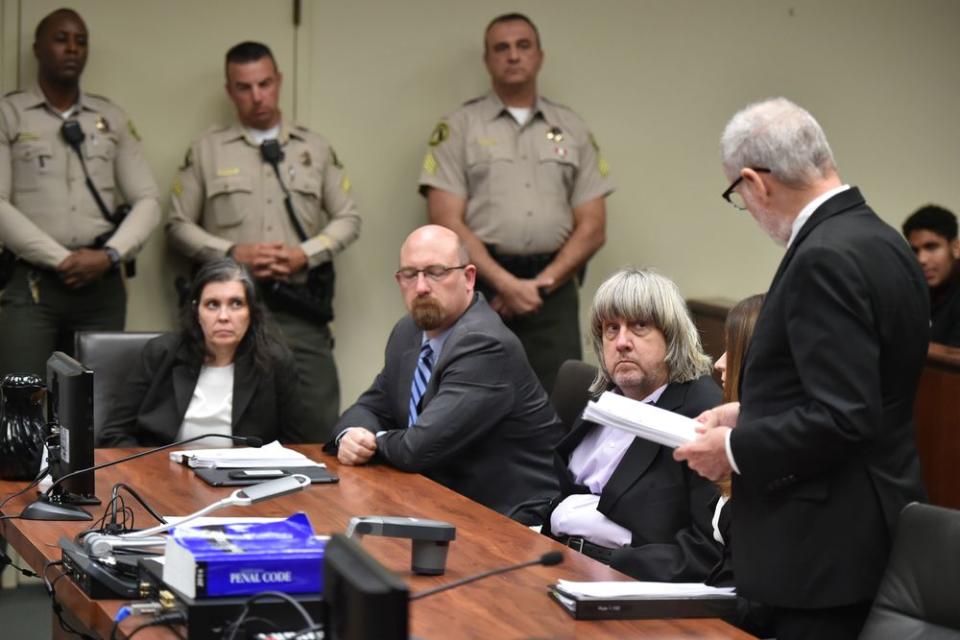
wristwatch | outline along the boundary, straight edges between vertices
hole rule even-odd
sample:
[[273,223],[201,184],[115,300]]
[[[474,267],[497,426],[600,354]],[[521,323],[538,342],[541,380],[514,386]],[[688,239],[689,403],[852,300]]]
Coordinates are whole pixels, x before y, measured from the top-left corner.
[[108,257],[111,263],[111,267],[115,267],[120,263],[121,259],[119,252],[115,248],[107,246],[104,250]]

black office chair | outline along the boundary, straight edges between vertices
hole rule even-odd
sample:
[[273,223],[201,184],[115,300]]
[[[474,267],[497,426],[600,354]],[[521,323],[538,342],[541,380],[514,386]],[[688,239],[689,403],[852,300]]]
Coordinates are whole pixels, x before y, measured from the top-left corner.
[[98,434],[104,422],[107,412],[115,403],[124,386],[124,382],[139,362],[140,354],[144,346],[148,341],[162,334],[154,332],[77,332],[75,339],[75,347],[76,359],[94,372],[94,434]]
[[900,515],[892,553],[876,598],[861,635],[861,640],[875,640],[921,638],[928,640],[960,640],[960,532],[960,511],[912,502],[904,508]]
[[597,367],[578,360],[568,360],[563,363],[558,371],[551,397],[551,401],[566,431],[570,429],[585,407],[587,402],[590,398],[589,387],[597,373]]

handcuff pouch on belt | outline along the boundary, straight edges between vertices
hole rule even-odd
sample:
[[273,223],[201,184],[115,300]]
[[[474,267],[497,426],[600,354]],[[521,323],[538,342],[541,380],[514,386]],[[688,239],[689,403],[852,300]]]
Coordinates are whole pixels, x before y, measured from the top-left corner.
[[[268,307],[284,310],[318,323],[325,324],[333,320],[333,300],[335,284],[335,270],[331,260],[308,270],[306,283],[301,285],[275,280],[268,283],[263,290],[263,296]],[[265,162],[272,166],[284,195],[284,204],[291,223],[299,239],[304,242],[308,237],[296,215],[290,193],[282,178],[279,164],[283,159],[283,151],[276,139],[270,139],[261,143],[261,154]]]
[[[85,178],[85,182],[102,215],[115,228],[96,237],[91,247],[95,249],[103,249],[118,227],[125,219],[131,210],[131,206],[126,203],[118,205],[115,211],[111,214],[89,175],[81,148],[86,136],[78,122],[71,119],[64,122],[61,128],[61,132],[65,140],[78,156]],[[123,263],[126,277],[131,278],[136,275],[136,259],[132,259]]]

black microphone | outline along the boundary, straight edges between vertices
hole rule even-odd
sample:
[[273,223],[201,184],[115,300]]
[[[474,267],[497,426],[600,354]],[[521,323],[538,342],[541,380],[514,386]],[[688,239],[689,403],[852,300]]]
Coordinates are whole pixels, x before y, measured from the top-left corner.
[[552,566],[562,563],[564,559],[564,554],[560,551],[552,551],[544,554],[537,559],[524,562],[495,569],[468,577],[409,596],[411,601],[415,600],[464,585],[472,582],[496,575],[535,565]]
[[85,135],[79,123],[75,120],[66,120],[61,127],[61,132],[66,142],[72,147],[79,152],[79,148],[85,139]]
[[69,505],[59,504],[52,491],[69,478],[119,464],[199,440],[214,437],[227,439],[256,448],[260,447],[264,444],[261,438],[253,436],[237,436],[222,434],[205,434],[167,444],[116,460],[73,471],[57,479],[40,495],[38,499],[26,507],[20,515],[20,519],[35,520],[91,520],[92,516],[84,510]]
[[260,149],[263,160],[268,163],[275,166],[284,159],[284,153],[279,143],[276,139],[267,139],[262,142]]

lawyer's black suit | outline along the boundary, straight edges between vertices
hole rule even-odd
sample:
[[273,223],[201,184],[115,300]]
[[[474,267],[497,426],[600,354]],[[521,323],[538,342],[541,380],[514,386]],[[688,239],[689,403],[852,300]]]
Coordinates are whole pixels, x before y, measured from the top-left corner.
[[349,427],[364,427],[374,432],[387,431],[377,438],[377,457],[402,470],[418,472],[471,499],[524,522],[531,522],[530,511],[541,508],[557,491],[557,482],[551,463],[553,449],[562,434],[562,426],[528,362],[520,342],[478,292],[470,306],[450,329],[421,401],[417,422],[407,429],[411,381],[418,361],[423,333],[408,314],[396,324],[387,342],[384,367],[368,390],[341,417],[334,430],[335,437]]
[[[609,519],[631,531],[632,543],[613,551],[611,567],[640,580],[687,582],[702,582],[722,557],[722,547],[713,538],[711,520],[718,493],[717,487],[672,458],[672,449],[640,438],[635,438],[601,493],[597,509]],[[721,390],[709,375],[690,382],[669,384],[654,406],[692,418],[721,403]],[[568,468],[570,456],[596,424],[580,418],[556,449],[555,466],[560,479],[561,495],[552,501],[553,508],[569,495],[591,492],[586,486],[576,484]],[[550,514],[544,520],[544,533],[550,534]]]
[[923,497],[912,420],[914,396],[924,362],[929,333],[927,288],[916,260],[903,238],[874,214],[856,188],[831,196],[806,222],[785,255],[768,292],[747,352],[741,378],[739,420],[731,435],[731,450],[741,473],[733,475],[733,572],[740,595],[777,606],[798,609],[824,609],[872,600],[884,570],[897,517],[904,504]]
[[[158,446],[175,441],[195,388],[200,372],[200,364],[194,361],[178,333],[169,333],[150,340],[142,351],[140,365],[132,372],[127,386],[117,406],[111,408],[97,439],[99,446],[113,447]],[[276,364],[270,372],[260,372],[255,368],[252,355],[242,345],[235,358],[232,417],[232,435],[255,436],[266,442],[277,440],[287,443],[308,442],[306,418],[298,393],[298,384],[292,356],[277,344]]]

